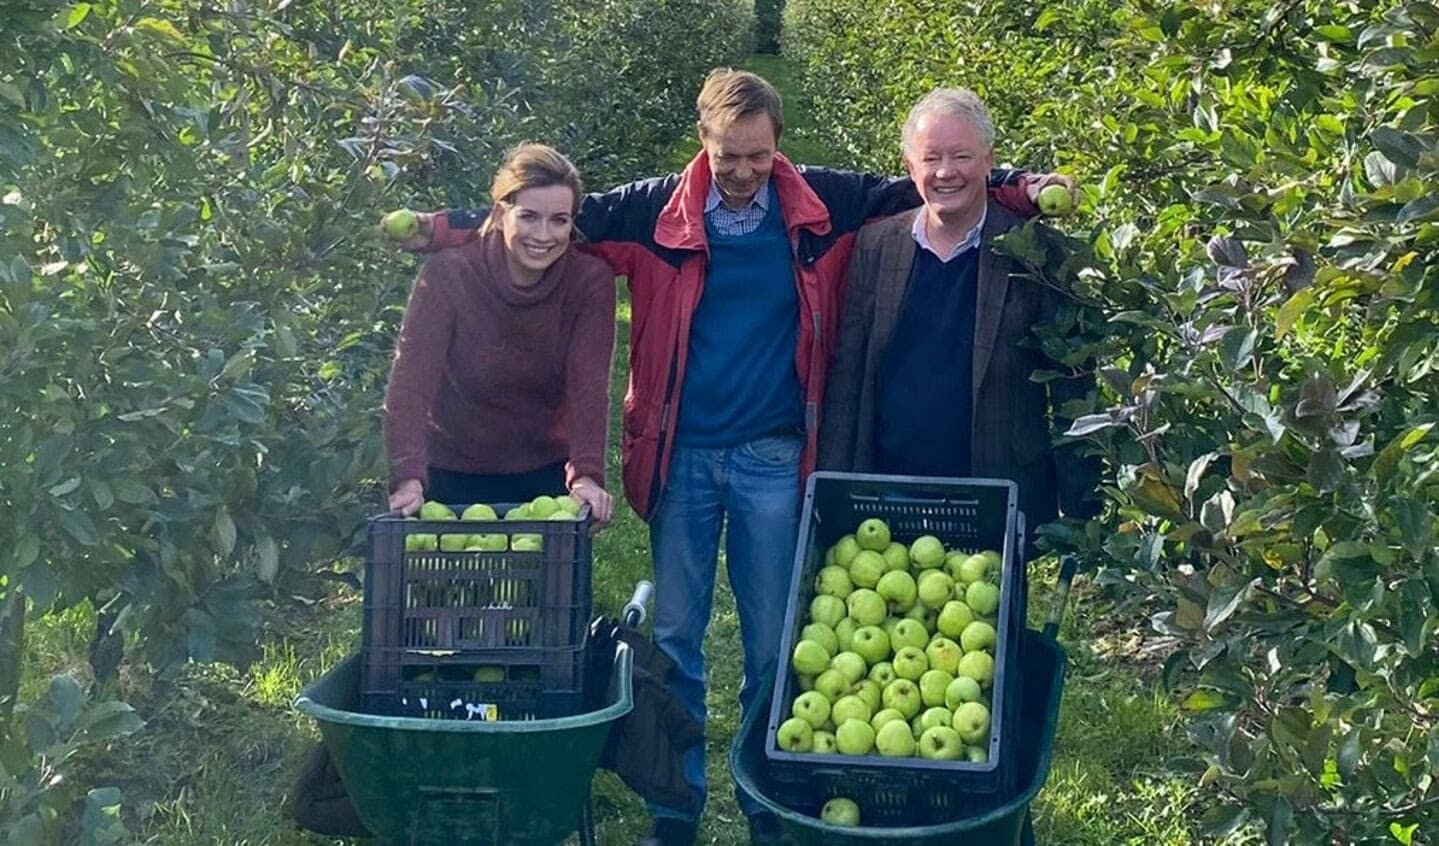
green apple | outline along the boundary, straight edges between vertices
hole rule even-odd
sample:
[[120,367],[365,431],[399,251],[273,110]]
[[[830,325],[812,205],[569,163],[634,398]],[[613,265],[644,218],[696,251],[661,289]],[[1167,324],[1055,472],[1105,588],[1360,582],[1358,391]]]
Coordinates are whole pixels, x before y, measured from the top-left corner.
[[851,719],[839,724],[835,733],[838,753],[846,755],[867,755],[874,747],[877,732],[869,723],[855,719]]
[[953,598],[953,580],[944,570],[927,570],[919,577],[917,590],[919,600],[931,609],[940,609]]
[[918,648],[911,646],[905,646],[895,652],[892,662],[896,674],[901,678],[916,682],[929,668],[929,663],[925,653]]
[[945,705],[945,694],[948,687],[954,678],[951,672],[943,669],[929,669],[921,676],[917,684],[920,690],[923,704],[929,707],[936,707]]
[[543,537],[538,534],[530,534],[523,533],[515,534],[511,539],[511,549],[517,552],[539,552],[543,550]]
[[806,720],[816,731],[829,720],[831,711],[831,703],[824,695],[814,691],[799,694],[791,705],[792,716]]
[[381,228],[384,235],[391,240],[399,242],[406,242],[413,238],[419,233],[420,227],[419,217],[414,211],[407,209],[400,209],[388,213],[383,216],[381,222]]
[[876,585],[875,590],[887,603],[890,610],[903,613],[913,607],[917,598],[917,585],[912,575],[907,570],[892,570],[883,574]]
[[840,652],[836,635],[830,627],[822,623],[811,623],[803,627],[800,635],[802,640],[813,640],[824,648],[827,654],[831,656]]
[[849,617],[854,620],[857,626],[876,625],[880,624],[887,616],[885,600],[872,589],[860,588],[851,593],[846,600]]
[[886,708],[891,708],[900,712],[905,720],[911,719],[920,713],[922,705],[921,695],[916,684],[912,681],[904,678],[899,678],[885,687],[882,692],[882,705]]
[[860,550],[850,563],[848,573],[850,579],[856,587],[874,588],[886,570],[885,560],[880,553],[870,550]]
[[434,501],[425,501],[422,505],[419,512],[419,516],[421,520],[433,521],[446,520],[453,520],[457,519],[455,514],[452,509],[442,503]]
[[847,827],[855,827],[860,825],[860,814],[858,806],[853,800],[842,797],[831,798],[821,809],[820,820],[832,825]]
[[527,503],[517,505],[507,510],[503,518],[508,521],[519,521],[532,519],[529,509],[529,505]]
[[894,672],[892,664],[888,661],[882,661],[872,665],[868,674],[868,678],[878,683],[882,689],[896,679],[897,675]]
[[469,540],[469,535],[465,534],[446,534],[439,537],[439,547],[441,551],[454,552],[463,551]]
[[916,649],[922,649],[926,647],[930,639],[929,632],[922,623],[916,620],[907,618],[898,621],[890,635],[890,645],[894,654],[906,647],[912,647]]
[[406,534],[405,541],[405,550],[414,552],[433,551],[438,550],[438,536],[434,534],[424,533]]
[[914,754],[916,746],[915,740],[909,725],[902,721],[893,721],[885,724],[876,734],[875,746],[881,755],[888,757],[908,757]]
[[978,746],[965,746],[965,759],[972,763],[986,763],[988,760],[988,753],[986,748]]
[[562,509],[558,508],[544,519],[551,521],[568,521],[572,522],[576,520],[576,516]]
[[807,752],[812,750],[814,728],[807,720],[796,717],[792,717],[781,724],[777,733],[777,741],[780,748],[790,752]]
[[847,534],[840,538],[831,548],[834,553],[834,564],[847,569],[855,556],[861,549],[853,534]]
[[893,541],[883,550],[882,555],[884,559],[886,572],[902,570],[907,570],[910,564],[908,549],[904,544]]
[[560,507],[554,497],[541,494],[529,502],[529,513],[532,518],[537,519],[547,519]]
[[880,710],[882,703],[882,686],[873,679],[866,678],[861,680],[852,686],[853,694],[866,702],[869,706],[872,712]]
[[858,654],[852,651],[847,651],[836,654],[830,663],[831,667],[840,671],[845,677],[848,684],[852,685],[865,677],[868,667],[864,659]]
[[816,575],[814,582],[814,591],[816,595],[830,595],[844,600],[853,590],[854,586],[847,570],[836,565],[822,568]]
[[894,642],[895,630],[903,618],[891,616],[886,619],[881,625],[882,629],[890,639],[892,649]]
[[910,561],[918,568],[924,570],[938,568],[943,565],[946,554],[942,542],[936,537],[932,535],[925,535],[918,538],[910,545],[909,552]]
[[982,690],[980,684],[974,679],[960,675],[954,679],[947,688],[945,694],[945,705],[952,710],[967,702],[976,702],[982,699]]
[[965,585],[986,580],[990,564],[989,559],[981,553],[975,553],[961,558],[955,570],[955,577],[956,581]]
[[812,599],[810,606],[810,619],[814,622],[822,623],[833,628],[847,613],[845,601],[836,597],[825,594],[820,594]]
[[965,702],[953,713],[953,728],[967,744],[979,745],[986,741],[990,727],[990,713],[987,707],[979,702]]
[[988,688],[993,681],[994,667],[994,660],[988,653],[981,651],[966,653],[960,660],[956,675],[971,678],[978,682],[983,688]]
[[941,706],[933,706],[925,709],[918,718],[921,733],[935,726],[951,727],[952,723],[952,712],[948,708]]
[[907,722],[902,712],[894,708],[882,708],[871,719],[871,725],[876,732],[883,727],[883,725],[891,721]]
[[465,551],[489,551],[494,552],[507,550],[509,546],[509,536],[502,534],[485,533],[487,534],[474,534],[470,535]]
[[472,677],[473,681],[483,683],[496,683],[505,681],[506,677],[505,667],[501,666],[489,665],[483,665],[476,668],[473,672]]
[[952,676],[957,672],[958,664],[963,654],[963,650],[954,641],[941,635],[933,638],[925,649],[926,656],[932,669],[940,669]]
[[938,616],[936,626],[940,633],[950,638],[960,638],[964,629],[973,621],[973,612],[962,600],[952,599],[945,603]]
[[483,503],[475,503],[464,509],[460,516],[461,520],[469,521],[484,520],[494,520],[498,519],[497,514],[491,506]]
[[803,674],[796,674],[796,677],[799,689],[803,692],[808,692],[814,689],[815,676]]
[[884,521],[878,518],[869,518],[860,523],[855,533],[856,540],[861,548],[881,552],[888,546],[891,541],[890,529]]
[[938,615],[938,611],[929,608],[921,603],[916,603],[909,611],[905,612],[904,617],[920,623],[926,631],[926,637],[936,629]]
[[965,627],[960,638],[960,643],[965,653],[994,648],[997,641],[997,634],[993,626],[988,623],[976,620]]
[[825,671],[830,665],[831,657],[824,647],[816,641],[805,639],[796,644],[792,652],[791,666],[799,674],[815,676]]
[[816,730],[812,736],[812,746],[811,751],[817,754],[833,754],[837,751],[835,734],[833,732]]
[[1042,188],[1037,195],[1036,204],[1043,215],[1050,217],[1068,215],[1073,209],[1073,198],[1068,188],[1062,185],[1052,184]]
[[822,694],[832,703],[848,693],[851,685],[846,679],[843,673],[836,669],[830,668],[820,673],[815,677],[814,690]]
[[854,621],[846,615],[834,625],[834,630],[840,651],[848,651],[852,650],[852,636],[858,627]]
[[969,555],[961,550],[950,550],[946,555],[944,563],[944,569],[949,573],[956,583],[961,583],[959,567],[960,563]]
[[851,640],[851,649],[863,659],[867,665],[872,666],[888,659],[890,655],[890,649],[889,638],[880,626],[865,626],[855,630]]
[[984,616],[993,614],[999,606],[1000,592],[999,587],[987,582],[979,581],[970,583],[967,587],[965,593],[965,602],[977,616]]
[[1003,558],[1000,552],[992,549],[987,549],[978,553],[984,556],[989,560],[990,564],[988,571],[988,578],[993,578],[1001,572],[1002,568]]
[[861,697],[851,694],[842,697],[832,705],[831,717],[836,725],[843,726],[848,720],[860,720],[868,724],[874,712],[868,703]]
[[583,503],[572,495],[568,494],[556,498],[556,502],[559,509],[573,517],[578,517],[582,509]]
[[918,742],[918,750],[921,757],[930,760],[961,760],[964,756],[965,746],[958,732],[946,725],[939,725],[925,729]]

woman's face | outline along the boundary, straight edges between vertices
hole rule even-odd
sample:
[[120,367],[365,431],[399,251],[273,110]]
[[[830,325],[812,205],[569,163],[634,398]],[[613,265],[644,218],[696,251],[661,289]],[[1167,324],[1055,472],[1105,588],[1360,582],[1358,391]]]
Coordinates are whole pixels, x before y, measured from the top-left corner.
[[568,249],[573,227],[575,195],[570,187],[562,185],[521,189],[511,201],[496,204],[501,213],[499,224],[512,269],[524,280],[535,281]]

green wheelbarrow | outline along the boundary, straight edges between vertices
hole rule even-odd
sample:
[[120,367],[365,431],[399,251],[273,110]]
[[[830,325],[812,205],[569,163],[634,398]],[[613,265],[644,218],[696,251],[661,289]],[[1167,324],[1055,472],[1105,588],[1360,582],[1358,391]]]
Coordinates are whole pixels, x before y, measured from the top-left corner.
[[[362,662],[353,654],[305,688],[295,702],[297,709],[316,720],[325,743],[362,823],[385,845],[402,846],[555,846],[577,831],[586,845],[594,842],[589,803],[591,781],[613,723],[632,711],[632,654],[628,645],[618,642],[603,707],[587,713],[544,719],[487,722],[374,715],[356,712]],[[627,621],[642,618],[651,586],[643,582],[622,618]]]
[[[776,816],[789,841],[800,846],[984,846],[1034,846],[1028,808],[1048,778],[1068,657],[1055,638],[1075,564],[1067,559],[1062,568],[1054,609],[1043,633],[1025,630],[1020,649],[1024,670],[1019,720],[1016,788],[1007,795],[994,797],[989,806],[948,823],[917,826],[839,826],[819,820],[820,808],[831,796],[817,784],[797,801],[793,786],[780,790],[769,776],[765,747],[767,721],[757,707],[740,728],[730,750],[730,765],[738,786]],[[849,796],[859,802],[862,818],[866,796]],[[764,690],[757,701],[766,702],[771,691]],[[779,792],[787,794],[785,804],[776,797]]]

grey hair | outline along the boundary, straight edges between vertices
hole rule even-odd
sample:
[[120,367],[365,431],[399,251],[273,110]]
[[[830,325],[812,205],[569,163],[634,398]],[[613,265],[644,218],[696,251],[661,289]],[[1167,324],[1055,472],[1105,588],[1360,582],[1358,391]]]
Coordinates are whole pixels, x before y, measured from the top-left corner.
[[908,155],[912,136],[920,120],[927,115],[937,113],[954,117],[964,121],[977,130],[985,147],[992,149],[995,135],[994,127],[987,108],[982,100],[971,90],[963,88],[935,88],[911,108],[903,128],[901,138],[902,151]]

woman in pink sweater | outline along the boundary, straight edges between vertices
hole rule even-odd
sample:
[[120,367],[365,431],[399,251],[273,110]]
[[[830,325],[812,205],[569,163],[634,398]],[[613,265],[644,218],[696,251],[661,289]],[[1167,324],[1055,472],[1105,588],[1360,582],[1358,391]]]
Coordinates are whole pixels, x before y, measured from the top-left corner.
[[574,217],[582,192],[579,174],[564,156],[546,146],[528,143],[509,152],[490,189],[495,204],[476,241],[431,255],[416,278],[398,338],[384,406],[384,430],[390,466],[390,509],[414,514],[426,498],[453,504],[522,502],[543,494],[570,493],[589,506],[597,529],[610,521],[614,503],[604,488],[611,360],[614,346],[615,280],[607,263],[570,248]]

